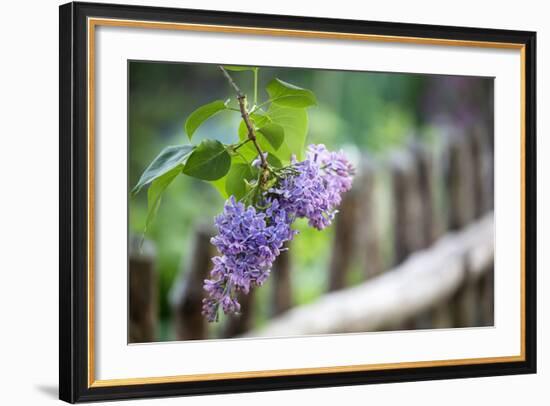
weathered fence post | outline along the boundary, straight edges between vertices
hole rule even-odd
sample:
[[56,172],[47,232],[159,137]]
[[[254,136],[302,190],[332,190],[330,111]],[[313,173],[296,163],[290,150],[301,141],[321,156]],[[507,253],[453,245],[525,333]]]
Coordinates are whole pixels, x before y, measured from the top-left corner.
[[[393,221],[393,237],[394,247],[393,266],[400,265],[410,254],[425,247],[425,216],[423,202],[424,198],[422,186],[428,187],[427,179],[422,178],[421,169],[425,169],[419,162],[419,153],[413,148],[409,148],[394,153],[390,159],[390,165],[392,176],[392,197],[394,206]],[[414,329],[425,324],[423,318],[416,316],[393,327],[399,329]],[[426,184],[421,183],[426,180]]]
[[477,300],[475,280],[471,276],[469,267],[465,258],[463,266],[463,279],[462,283],[451,299],[451,311],[453,315],[453,327],[468,327],[475,326],[477,318],[476,314]]
[[373,161],[367,157],[364,156],[359,166],[359,172],[354,181],[354,187],[357,187],[358,209],[356,213],[355,226],[356,232],[355,249],[359,258],[359,264],[364,270],[365,279],[378,275],[384,270],[384,266],[382,258],[381,243],[380,239],[376,192],[377,167]]
[[411,145],[411,149],[416,165],[418,180],[418,186],[421,205],[421,219],[423,235],[421,248],[429,247],[438,237],[438,233],[441,227],[439,223],[440,219],[435,208],[435,171],[433,159],[433,154],[426,145],[416,142]]
[[[431,316],[431,328],[452,328],[454,324],[453,314],[450,297],[445,297],[432,307]],[[439,190],[447,190],[447,182],[448,160],[448,142],[442,148],[438,150],[438,154],[434,160],[435,181]],[[436,238],[443,236],[448,230],[448,207],[444,207],[442,203],[433,214],[437,215],[436,234]],[[447,206],[449,202],[445,202]]]
[[419,187],[419,180],[417,168],[412,154],[407,150],[402,150],[393,154],[390,161],[390,165],[392,176],[392,190],[394,209],[393,215],[394,245],[394,254],[393,267],[399,264],[413,252],[423,247],[424,243],[422,203]]
[[[478,125],[472,128],[470,135],[471,151],[474,163],[474,177],[475,213],[477,219],[493,208],[494,192],[494,169],[492,145],[492,134],[486,127]],[[493,305],[494,307],[494,281],[493,279],[494,267],[492,264],[480,278],[476,280],[474,288],[476,298],[476,325],[490,326],[494,324]]]
[[359,265],[364,271],[365,278],[379,274],[383,269],[377,223],[374,191],[375,185],[375,167],[368,157],[363,156],[354,179],[352,189],[343,196],[343,200],[336,218],[335,235],[333,242],[329,275],[329,291],[345,288],[349,269],[355,264]]
[[480,325],[485,326],[494,326],[494,264],[490,264],[490,269],[488,269],[481,278],[478,284],[478,292],[480,299]]
[[201,225],[195,230],[193,245],[190,251],[189,258],[185,261],[183,269],[170,294],[171,303],[175,321],[175,327],[177,339],[182,340],[202,339],[207,338],[207,322],[202,315],[202,301],[205,296],[203,287],[204,279],[206,279],[212,266],[211,258],[215,255],[215,248],[210,242],[213,232],[209,226]]
[[474,165],[467,135],[462,133],[453,133],[449,138],[448,150],[446,179],[448,202],[448,228],[451,230],[461,229],[469,223],[475,218],[475,185],[474,181],[475,177],[475,165]]
[[[452,310],[450,304],[450,298],[446,297],[433,306],[431,312],[431,328],[452,328],[454,322]],[[439,192],[447,189],[446,176],[448,152],[447,151],[448,144],[445,144],[443,148],[438,150],[434,162],[435,181]],[[437,217],[437,222],[435,232],[436,239],[442,237],[448,230],[448,210],[440,201],[440,204],[434,212]]]
[[278,315],[289,309],[292,305],[292,295],[291,272],[291,258],[288,250],[280,252],[281,253],[274,263],[271,273],[271,278],[273,279],[272,304],[272,316]]
[[241,306],[241,314],[235,314],[224,316],[226,318],[222,333],[223,337],[228,338],[242,335],[243,334],[252,329],[254,320],[254,311],[255,291],[256,287],[250,290],[249,295],[241,294],[237,297]]
[[[440,213],[436,208],[435,198],[436,178],[436,168],[432,152],[427,145],[419,142],[415,142],[411,144],[411,150],[416,164],[416,168],[418,175],[418,185],[420,196],[422,211],[422,225],[423,235],[421,248],[424,249],[432,245],[442,233],[443,223]],[[450,324],[451,317],[448,307],[444,301],[443,301],[430,309],[420,314],[410,322],[415,329],[426,328],[432,328],[435,326],[445,326]]]
[[[483,198],[484,191],[482,167],[483,161],[482,145],[478,143],[480,134],[463,133],[461,134],[454,134],[449,138],[447,182],[449,199],[448,204],[448,225],[450,229],[454,230],[463,228],[481,214],[484,205]],[[470,274],[467,259],[465,259],[464,272],[464,281],[451,300],[451,305],[455,327],[463,327],[476,325],[478,318],[477,314],[480,302],[479,291],[475,281]]]
[[475,214],[476,218],[480,217],[485,213],[493,208],[493,156],[490,145],[491,134],[483,127],[477,126],[470,131],[470,145],[474,170],[474,180]]
[[453,314],[449,303],[449,299],[445,298],[434,306],[431,313],[431,324],[432,328],[449,328],[453,327],[454,323]]
[[331,255],[331,260],[329,270],[329,282],[328,291],[334,291],[345,287],[348,272],[353,261],[355,242],[355,234],[354,232],[357,208],[359,203],[357,190],[353,188],[344,195],[335,224],[335,231]]
[[129,271],[128,275],[129,281],[129,332],[128,340],[130,343],[153,342],[156,338],[156,329],[158,317],[157,312],[157,275],[155,265],[156,256],[154,247],[152,241],[144,240],[141,245],[141,237],[136,236],[129,239]]

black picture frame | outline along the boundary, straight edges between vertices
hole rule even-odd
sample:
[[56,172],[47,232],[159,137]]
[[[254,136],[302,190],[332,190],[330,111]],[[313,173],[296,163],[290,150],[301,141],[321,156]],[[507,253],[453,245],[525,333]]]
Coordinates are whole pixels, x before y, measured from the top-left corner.
[[[59,108],[60,136],[60,203],[59,207],[60,225],[59,314],[60,318],[59,365],[59,398],[68,402],[76,402],[136,398],[275,390],[442,379],[536,373],[536,78],[536,32],[364,21],[255,14],[76,2],[60,6],[60,33],[59,37],[60,61],[60,104]],[[88,384],[88,283],[86,272],[88,264],[87,241],[88,236],[87,141],[87,17],[252,27],[397,36],[423,38],[520,44],[524,47],[525,61],[524,102],[525,157],[524,220],[525,235],[524,270],[524,309],[525,357],[522,361],[463,365],[406,368],[386,370],[229,379],[189,382],[156,383],[94,387]]]

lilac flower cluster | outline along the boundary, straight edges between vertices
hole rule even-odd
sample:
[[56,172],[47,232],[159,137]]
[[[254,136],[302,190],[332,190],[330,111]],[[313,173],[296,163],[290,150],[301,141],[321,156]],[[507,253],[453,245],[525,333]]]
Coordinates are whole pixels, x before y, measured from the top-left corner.
[[289,212],[294,213],[297,218],[307,218],[309,225],[319,230],[323,229],[330,225],[336,213],[336,208],[341,202],[341,195],[350,189],[354,172],[353,167],[347,160],[342,152],[329,152],[323,144],[318,145],[309,145],[305,161],[293,163],[292,168],[295,174],[283,178],[275,188],[270,189],[270,192],[278,198],[282,206]]
[[248,293],[252,286],[259,286],[263,284],[269,275],[273,262],[279,254],[285,241],[291,240],[296,232],[291,229],[290,217],[285,210],[281,208],[276,200],[272,201],[269,207],[263,212],[258,211],[252,206],[245,207],[243,203],[236,202],[233,196],[225,203],[224,212],[216,218],[215,223],[219,233],[211,241],[222,255],[213,258],[214,267],[211,273],[212,279],[205,281],[204,287],[209,297],[203,300],[203,314],[211,321],[217,320],[218,308],[220,304],[225,314],[238,312],[241,308],[236,296],[238,292]]
[[328,196],[327,199],[330,203],[331,207],[337,207],[341,202],[341,198],[342,194],[351,189],[353,176],[355,172],[353,167],[347,159],[342,151],[336,152],[328,151],[324,145],[321,144],[317,145],[309,145],[307,153],[308,159],[317,163],[322,174],[323,179],[326,184],[326,188]]
[[307,218],[309,225],[321,230],[330,225],[336,213],[336,208],[341,202],[341,195],[351,188],[352,178],[354,171],[342,152],[330,152],[322,145],[310,145],[307,151],[306,160],[299,162],[293,162],[281,175],[279,181],[262,196],[257,208],[238,202],[232,197],[226,202],[223,213],[216,218],[215,224],[219,233],[211,240],[221,254],[213,258],[214,267],[211,273],[211,279],[205,281],[204,287],[208,295],[203,301],[203,313],[209,321],[217,321],[219,306],[226,313],[237,313],[241,310],[237,297],[239,292],[247,294],[252,287],[262,285],[269,275],[273,263],[283,248],[284,243],[292,239],[297,232],[290,227],[296,218]]

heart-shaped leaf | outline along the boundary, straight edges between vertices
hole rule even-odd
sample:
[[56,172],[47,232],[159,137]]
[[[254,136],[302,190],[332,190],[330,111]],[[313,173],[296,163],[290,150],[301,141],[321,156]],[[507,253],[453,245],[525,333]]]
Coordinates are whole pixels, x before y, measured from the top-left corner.
[[297,108],[303,108],[316,105],[317,101],[314,93],[309,90],[301,88],[276,78],[269,82],[266,88],[272,102],[273,103],[281,106]]
[[271,145],[275,150],[278,150],[282,143],[284,139],[284,127],[274,123],[270,123],[258,129],[258,133],[261,133],[265,138]]
[[238,200],[242,198],[246,194],[247,190],[245,180],[250,181],[256,177],[256,173],[250,165],[241,163],[237,163],[232,166],[227,176],[225,187],[226,192],[228,196],[232,195]]
[[189,139],[191,139],[193,135],[203,122],[219,112],[227,109],[225,102],[221,100],[217,100],[202,106],[197,109],[190,114],[185,123],[185,130],[187,134]]
[[175,146],[171,146],[167,147],[154,159],[141,176],[138,182],[131,192],[134,195],[138,193],[141,189],[144,186],[178,166],[182,165],[188,157],[195,146],[190,145],[179,145]]
[[273,103],[268,110],[268,114],[273,123],[280,125],[284,128],[284,138],[282,144],[276,152],[276,156],[280,159],[283,164],[287,164],[290,162],[292,155],[296,156],[298,160],[302,160],[303,158],[308,128],[308,117],[306,108],[300,109],[280,106]]
[[271,153],[268,153],[266,160],[271,166],[276,168],[280,168],[283,166],[281,162],[277,156]]
[[226,200],[229,196],[226,190],[226,182],[229,174],[234,166],[240,164],[244,164],[249,165],[249,163],[246,159],[242,154],[238,154],[231,156],[231,166],[229,172],[224,176],[214,181],[209,182],[220,194]]
[[151,184],[148,190],[148,211],[147,215],[145,228],[144,233],[148,230],[154,219],[158,211],[161,201],[162,194],[169,185],[181,171],[181,167],[176,167],[163,175],[155,179]]
[[222,143],[216,140],[206,139],[199,144],[187,160],[182,172],[190,176],[200,179],[210,181],[216,180],[224,176],[229,170],[231,163],[231,157]]

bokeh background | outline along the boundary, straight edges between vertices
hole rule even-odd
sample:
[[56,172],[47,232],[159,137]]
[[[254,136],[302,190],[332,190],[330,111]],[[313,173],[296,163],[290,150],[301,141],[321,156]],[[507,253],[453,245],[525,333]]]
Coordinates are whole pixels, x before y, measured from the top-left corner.
[[[282,277],[273,277],[251,297],[246,317],[223,318],[221,323],[206,325],[195,313],[203,291],[195,287],[200,285],[202,269],[210,265],[200,258],[214,255],[205,245],[214,217],[221,212],[224,200],[209,183],[179,175],[166,191],[155,221],[146,234],[143,248],[138,248],[147,213],[146,191],[129,200],[130,291],[129,342],[140,342],[231,337],[261,331],[294,310],[310,307],[324,298],[328,292],[341,291],[373,281],[402,264],[415,252],[431,250],[441,238],[476,222],[492,210],[493,79],[475,77],[340,71],[262,67],[259,74],[260,101],[268,98],[263,87],[274,77],[314,91],[319,105],[309,109],[308,143],[323,143],[330,149],[343,149],[358,168],[358,191],[350,194],[338,216],[340,222],[319,233],[300,221],[296,225],[300,232],[280,268]],[[190,142],[184,131],[185,118],[197,107],[214,100],[235,96],[216,65],[130,61],[129,65],[128,122],[129,188],[135,185],[144,169],[165,146]],[[492,324],[492,266],[491,262],[474,290],[463,283],[436,303],[431,304],[415,314],[379,323],[373,330],[477,326]],[[192,137],[195,144],[204,138],[214,138],[226,143],[237,141],[238,113],[222,112],[203,124]],[[233,77],[245,93],[252,94],[252,72],[232,72]],[[342,331],[363,331],[361,322]]]

